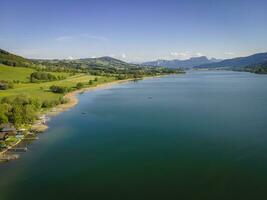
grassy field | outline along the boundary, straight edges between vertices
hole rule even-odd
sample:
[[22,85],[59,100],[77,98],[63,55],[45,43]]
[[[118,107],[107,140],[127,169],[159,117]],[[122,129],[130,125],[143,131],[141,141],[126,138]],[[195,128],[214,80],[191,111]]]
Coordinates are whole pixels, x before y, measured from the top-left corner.
[[43,101],[44,100],[54,100],[59,98],[62,94],[53,93],[49,91],[49,87],[53,85],[71,87],[75,87],[77,83],[82,82],[80,83],[88,84],[89,80],[93,80],[97,77],[99,80],[92,85],[93,86],[97,84],[114,81],[116,79],[113,77],[108,77],[94,76],[86,74],[78,74],[71,76],[67,73],[53,73],[54,75],[67,77],[67,79],[48,82],[36,83],[30,83],[29,78],[30,74],[34,71],[33,69],[25,68],[12,67],[0,65],[0,80],[8,80],[10,81],[15,80],[19,80],[24,82],[22,83],[18,83],[14,84],[14,89],[0,90],[0,99],[7,96],[7,97],[21,95],[26,95],[38,98]]
[[5,66],[0,64],[0,80],[5,80],[9,81],[18,80],[24,82],[29,82],[29,77],[31,73],[35,71],[35,70],[28,68],[23,68],[15,67]]
[[[18,67],[13,67],[2,65],[0,63],[0,80],[13,81],[13,80],[18,81],[25,82],[29,82],[29,78],[31,73],[35,72],[36,70],[30,68]],[[70,73],[60,72],[49,72],[52,74],[56,76],[60,76],[69,77],[70,75]]]

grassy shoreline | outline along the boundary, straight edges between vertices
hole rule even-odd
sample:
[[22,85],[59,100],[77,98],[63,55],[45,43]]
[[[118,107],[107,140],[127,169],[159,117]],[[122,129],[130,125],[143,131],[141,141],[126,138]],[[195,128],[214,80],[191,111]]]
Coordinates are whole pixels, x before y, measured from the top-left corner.
[[[63,98],[68,100],[68,102],[64,104],[61,104],[50,109],[46,112],[44,113],[47,114],[49,116],[53,116],[61,113],[70,109],[78,104],[78,100],[77,95],[80,93],[93,91],[99,89],[103,89],[108,88],[116,84],[123,83],[135,80],[136,79],[126,79],[124,80],[115,80],[110,82],[104,83],[99,84],[94,86],[88,87],[83,88],[78,90],[73,91],[66,94],[65,94]],[[54,109],[56,109],[56,111],[51,111]],[[146,78],[148,78],[147,76]]]
[[[78,100],[77,95],[82,92],[90,92],[94,91],[98,89],[105,89],[117,84],[123,83],[135,80],[136,79],[126,79],[124,80],[115,80],[105,83],[101,83],[97,85],[87,87],[70,92],[64,95],[64,98],[68,100],[66,104],[61,104],[43,112],[42,114],[44,114],[47,116],[52,117],[60,114],[68,110],[73,107],[74,107],[78,104]],[[0,152],[0,164],[1,162],[1,157],[5,155],[4,154],[8,152],[8,150],[13,148],[20,144],[22,141],[27,135],[25,135],[24,138],[19,139],[13,144],[12,144],[7,148]],[[35,123],[29,127],[31,130],[34,126],[37,131],[39,129],[38,133],[39,132],[45,132],[49,127],[47,124],[43,125],[45,124],[38,125]],[[144,79],[147,78],[154,78],[152,77],[144,77]]]

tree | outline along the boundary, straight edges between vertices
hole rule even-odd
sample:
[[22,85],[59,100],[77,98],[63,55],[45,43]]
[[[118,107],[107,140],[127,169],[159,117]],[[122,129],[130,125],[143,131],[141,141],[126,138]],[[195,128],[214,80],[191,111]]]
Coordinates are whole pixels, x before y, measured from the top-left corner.
[[13,123],[14,123],[15,126],[19,126],[23,124],[23,110],[22,105],[16,105],[16,103],[13,107],[12,111],[11,120],[9,120]]
[[76,84],[76,88],[79,89],[81,89],[84,85],[84,84],[80,82]]
[[88,84],[91,85],[93,85],[93,80],[89,80]]
[[5,104],[0,104],[0,124],[8,123],[8,108],[9,108],[8,104],[4,103]]
[[63,94],[69,91],[69,88],[62,86],[58,86],[52,85],[50,88],[51,91],[55,93],[59,93]]
[[51,74],[52,73],[42,72],[33,72],[30,76],[30,81],[34,83],[34,82],[43,81],[52,81],[57,80],[57,77]]

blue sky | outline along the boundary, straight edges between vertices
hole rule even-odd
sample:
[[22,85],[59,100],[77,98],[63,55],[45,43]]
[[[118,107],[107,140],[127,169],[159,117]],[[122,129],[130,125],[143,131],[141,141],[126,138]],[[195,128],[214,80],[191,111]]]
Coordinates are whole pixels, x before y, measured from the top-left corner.
[[267,52],[267,0],[261,0],[86,0],[0,0],[0,48],[16,53],[29,58],[83,58],[88,57],[111,56],[127,61],[138,62],[159,59],[185,59],[189,57],[202,55],[219,58],[228,58],[248,55],[259,52]]

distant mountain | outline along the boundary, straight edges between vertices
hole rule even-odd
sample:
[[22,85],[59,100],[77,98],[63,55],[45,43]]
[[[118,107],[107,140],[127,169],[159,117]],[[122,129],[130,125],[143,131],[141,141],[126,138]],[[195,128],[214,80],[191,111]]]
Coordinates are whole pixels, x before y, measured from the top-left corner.
[[39,71],[47,71],[51,72],[54,71],[58,72],[83,73],[89,73],[93,75],[101,76],[108,75],[116,77],[121,80],[125,78],[130,77],[139,78],[145,76],[152,76],[162,74],[185,73],[179,69],[170,69],[157,67],[143,66],[137,64],[133,64],[129,63],[110,57],[89,58],[77,59],[28,59],[21,57],[0,49],[0,67],[4,65],[12,67],[26,67],[34,69]]
[[202,56],[200,57],[193,57],[189,59],[185,60],[181,60],[177,59],[173,60],[160,60],[149,62],[142,63],[142,65],[153,66],[161,66],[171,68],[192,68],[192,67],[204,64],[215,63],[213,62],[217,62],[221,61],[214,58],[210,59],[206,58],[208,57]]
[[118,59],[112,58],[113,57],[109,57],[105,56],[107,57],[91,58],[86,58],[74,60],[74,62],[76,62],[88,65],[89,66],[94,66],[96,65],[104,67],[104,66],[109,67],[123,67],[121,68],[128,67],[138,67],[136,66],[138,65],[134,64],[127,63]]
[[53,66],[62,67],[60,66],[79,68],[114,68],[119,69],[134,68],[139,67],[139,65],[127,63],[123,61],[110,57],[100,57],[98,58],[87,58],[68,60],[67,59],[61,60],[56,59],[52,60],[42,59],[37,59],[31,60],[35,63],[36,63],[48,66]]
[[2,64],[10,66],[16,66],[27,67],[32,65],[32,62],[29,60],[20,56],[18,56],[14,54],[8,52],[4,50],[0,49],[0,64]]
[[88,58],[70,60],[64,59],[28,59],[11,53],[4,50],[0,49],[0,64],[3,64],[8,66],[19,67],[43,68],[45,68],[49,67],[50,69],[55,68],[73,68],[77,69],[80,68],[108,68],[125,69],[136,68],[140,67],[140,65],[132,64],[110,57]]
[[239,69],[244,68],[249,66],[258,65],[259,63],[263,63],[267,62],[267,53],[259,53],[250,56],[244,57],[240,57],[231,59],[227,59],[219,62],[213,63],[208,63],[199,65],[194,68],[222,68],[235,69]]

